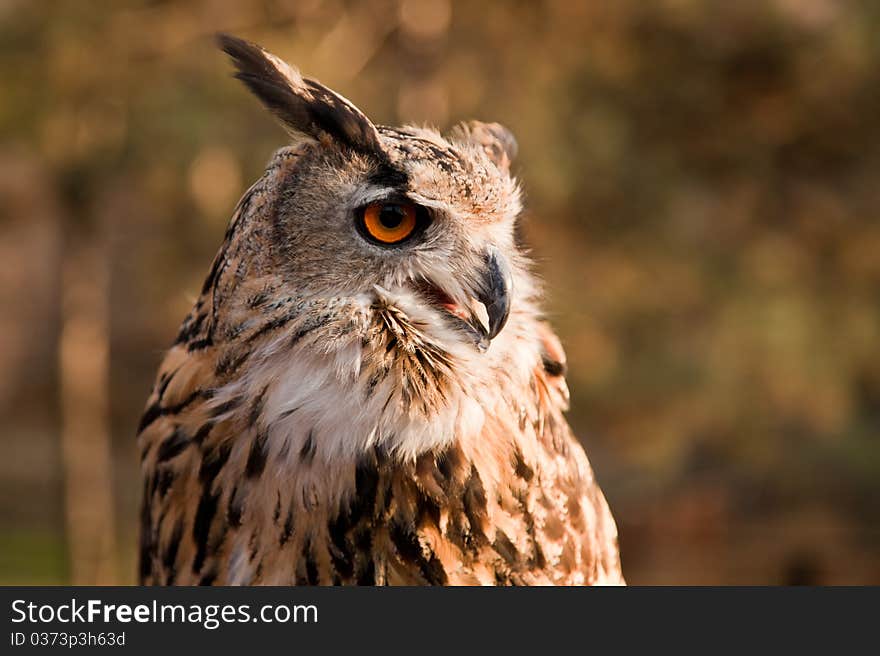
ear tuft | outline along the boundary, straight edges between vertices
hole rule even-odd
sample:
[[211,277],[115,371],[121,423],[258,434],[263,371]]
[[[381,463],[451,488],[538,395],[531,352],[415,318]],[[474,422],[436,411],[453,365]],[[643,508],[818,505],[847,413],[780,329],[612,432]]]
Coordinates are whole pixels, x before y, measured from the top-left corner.
[[518,145],[514,136],[508,129],[497,123],[485,123],[478,121],[469,121],[456,126],[452,131],[452,137],[456,140],[466,143],[470,143],[482,147],[488,158],[495,163],[498,168],[505,171],[509,170],[511,162],[517,155]]
[[294,136],[304,136],[318,140],[326,136],[355,150],[371,154],[382,154],[377,129],[363,113],[347,100],[316,81],[303,78],[298,71],[276,56],[264,50],[260,46],[227,34],[217,34],[218,45],[232,60],[237,70],[235,77],[245,84]]

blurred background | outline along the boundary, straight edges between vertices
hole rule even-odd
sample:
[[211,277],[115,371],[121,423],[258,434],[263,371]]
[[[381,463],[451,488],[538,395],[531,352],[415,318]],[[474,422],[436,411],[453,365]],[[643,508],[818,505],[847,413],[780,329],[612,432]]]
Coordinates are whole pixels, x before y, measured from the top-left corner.
[[197,294],[237,200],[286,136],[237,81],[210,36],[220,29],[257,41],[350,98],[379,123],[428,122],[445,128],[466,117],[503,122],[521,143],[517,169],[528,197],[524,233],[546,284],[548,312],[569,354],[573,425],[585,444],[619,524],[624,573],[632,584],[880,584],[880,3],[852,0],[450,2],[415,0],[227,0],[105,2],[0,0],[0,567],[0,583],[133,583],[139,481],[134,433],[158,363]]

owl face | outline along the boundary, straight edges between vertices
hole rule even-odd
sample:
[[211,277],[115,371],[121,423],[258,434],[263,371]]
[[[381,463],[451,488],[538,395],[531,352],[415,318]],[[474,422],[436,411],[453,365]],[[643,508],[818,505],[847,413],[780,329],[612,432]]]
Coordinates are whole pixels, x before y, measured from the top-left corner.
[[412,127],[396,128],[376,126],[348,101],[310,79],[303,79],[293,68],[258,47],[231,37],[221,37],[221,44],[239,68],[238,75],[291,132],[294,143],[285,156],[293,160],[279,184],[280,191],[264,252],[255,255],[263,260],[258,269],[276,272],[299,298],[365,299],[367,303],[391,302],[408,317],[422,317],[422,329],[440,339],[465,343],[477,351],[484,351],[505,326],[516,296],[516,280],[524,275],[513,240],[514,225],[520,209],[520,192],[508,169],[516,146],[509,132],[497,124],[470,123],[460,126],[444,136],[433,130]]

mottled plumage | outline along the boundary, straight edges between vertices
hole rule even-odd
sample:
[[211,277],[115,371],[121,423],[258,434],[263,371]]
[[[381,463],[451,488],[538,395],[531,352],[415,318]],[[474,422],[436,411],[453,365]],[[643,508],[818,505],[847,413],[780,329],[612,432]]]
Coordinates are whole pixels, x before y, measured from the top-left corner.
[[[586,457],[562,415],[568,403],[563,352],[556,337],[540,319],[535,282],[512,234],[520,210],[519,189],[508,171],[516,142],[502,126],[470,122],[443,136],[431,129],[376,127],[349,102],[255,46],[231,37],[220,37],[244,81],[289,130],[294,143],[276,153],[264,175],[241,199],[198,299],[161,366],[138,431],[144,481],[140,565],[141,582],[153,584],[565,584],[622,583],[614,523]],[[365,218],[368,207],[379,207],[383,223],[412,211],[419,221],[407,238],[393,245],[374,240]]]

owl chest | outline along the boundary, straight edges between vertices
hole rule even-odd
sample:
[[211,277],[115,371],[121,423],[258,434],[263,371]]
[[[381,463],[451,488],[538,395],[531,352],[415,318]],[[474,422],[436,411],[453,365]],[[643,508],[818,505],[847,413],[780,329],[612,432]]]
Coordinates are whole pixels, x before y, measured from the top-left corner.
[[202,580],[209,574],[212,582],[228,584],[311,585],[439,585],[461,583],[497,583],[512,574],[510,565],[491,566],[503,560],[498,551],[499,545],[515,556],[519,568],[534,568],[536,559],[519,554],[508,538],[499,536],[489,520],[490,504],[481,475],[459,455],[426,457],[408,466],[389,466],[386,452],[375,448],[351,467],[338,471],[323,470],[283,478],[269,466],[262,473],[266,480],[238,480],[227,493],[224,482],[213,527],[204,535],[205,544],[195,546],[210,553],[192,572]]

